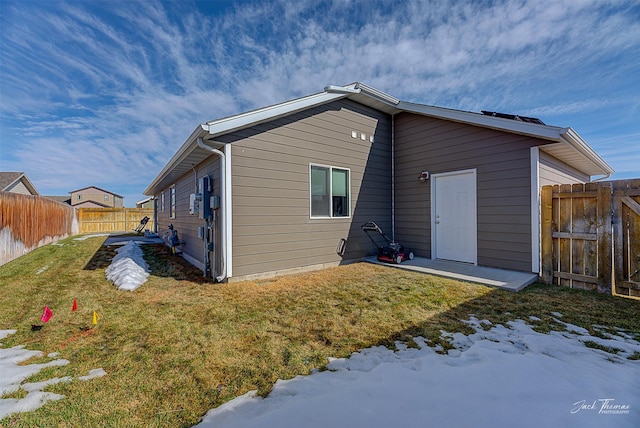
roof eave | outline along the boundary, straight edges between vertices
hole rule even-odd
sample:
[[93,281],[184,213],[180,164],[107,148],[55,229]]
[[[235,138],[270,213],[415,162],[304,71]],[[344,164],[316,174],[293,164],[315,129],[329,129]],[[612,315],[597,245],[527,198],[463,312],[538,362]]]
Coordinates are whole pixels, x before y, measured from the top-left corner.
[[285,116],[339,99],[347,97],[348,94],[344,93],[328,92],[323,92],[255,110],[237,115],[207,122],[203,127],[208,127],[208,132],[210,136],[214,136],[226,134],[234,131],[277,119]]
[[191,152],[197,148],[197,138],[199,137],[203,138],[208,135],[208,126],[200,123],[194,130],[179,149],[167,163],[145,190],[142,194],[149,196],[154,196],[158,189],[157,189],[163,180],[167,178],[173,169],[183,161]]
[[604,175],[606,179],[616,171],[586,143],[586,142],[573,128],[569,127],[570,128],[564,128],[560,135],[563,141],[568,144],[577,151],[588,161],[593,164],[595,170],[589,171],[590,176],[599,175]]
[[585,162],[584,166],[578,169],[590,176],[603,175],[605,179],[615,172],[612,167],[597,154],[574,129],[539,124],[483,115],[477,113],[454,110],[437,107],[402,102],[397,106],[407,112],[415,113],[488,128],[506,132],[510,132],[549,141],[568,145],[572,150],[578,153]]
[[325,91],[320,93],[232,116],[207,122],[198,126],[187,139],[143,193],[148,196],[152,196],[160,190],[164,181],[168,179],[172,171],[183,162],[192,153],[196,150],[204,150],[198,147],[197,142],[198,138],[210,139],[216,136],[227,134],[235,131],[266,122],[339,99],[347,97],[346,93],[334,93]]
[[497,130],[510,132],[545,139],[552,141],[558,141],[560,134],[565,128],[551,126],[485,115],[477,113],[411,103],[401,101],[397,106],[405,112],[420,114],[462,123],[474,125]]

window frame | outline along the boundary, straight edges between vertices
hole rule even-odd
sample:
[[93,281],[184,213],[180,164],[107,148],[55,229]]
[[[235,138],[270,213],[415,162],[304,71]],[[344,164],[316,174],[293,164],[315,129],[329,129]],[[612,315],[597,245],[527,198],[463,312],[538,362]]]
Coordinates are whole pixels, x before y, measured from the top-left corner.
[[174,219],[176,218],[176,185],[174,184],[169,187],[169,218]]
[[[349,168],[335,166],[315,163],[309,163],[309,219],[350,219],[352,215],[351,210],[351,169]],[[312,176],[312,171],[314,167],[327,169],[329,173],[329,181],[328,185],[329,193],[329,210],[328,215],[313,215],[313,203],[312,199],[313,195]],[[335,170],[346,171],[347,175],[347,215],[343,216],[334,216],[333,197],[333,171]]]

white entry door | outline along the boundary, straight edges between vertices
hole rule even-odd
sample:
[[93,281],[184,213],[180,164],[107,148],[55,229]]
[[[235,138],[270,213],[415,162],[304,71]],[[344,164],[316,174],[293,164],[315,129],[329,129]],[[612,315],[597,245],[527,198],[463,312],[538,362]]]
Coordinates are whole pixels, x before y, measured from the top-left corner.
[[431,184],[432,206],[432,253],[434,259],[443,259],[477,264],[477,227],[476,182],[476,169],[433,175]]

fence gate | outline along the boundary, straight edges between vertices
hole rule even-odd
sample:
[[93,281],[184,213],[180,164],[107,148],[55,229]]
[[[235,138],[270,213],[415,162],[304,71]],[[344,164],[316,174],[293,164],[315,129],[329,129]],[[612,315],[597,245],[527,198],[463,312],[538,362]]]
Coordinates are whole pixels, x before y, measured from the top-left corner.
[[640,299],[640,180],[619,180],[615,181],[569,185],[543,186],[541,193],[541,223],[542,280],[547,283],[592,290]]

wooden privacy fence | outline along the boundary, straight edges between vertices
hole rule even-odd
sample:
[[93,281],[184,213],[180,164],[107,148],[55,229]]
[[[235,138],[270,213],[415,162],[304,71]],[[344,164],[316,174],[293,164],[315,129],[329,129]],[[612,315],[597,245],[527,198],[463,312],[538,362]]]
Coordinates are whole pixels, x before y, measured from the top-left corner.
[[541,224],[542,278],[544,282],[640,299],[640,179],[582,184],[545,186],[541,189]]
[[25,195],[6,192],[0,192],[0,265],[8,262],[39,247],[77,233],[77,225],[74,208],[70,206],[38,196]]
[[142,219],[146,216],[150,218],[144,229],[153,230],[153,209],[129,208],[79,208],[78,213],[79,233],[97,233],[123,231],[132,231],[139,226]]

